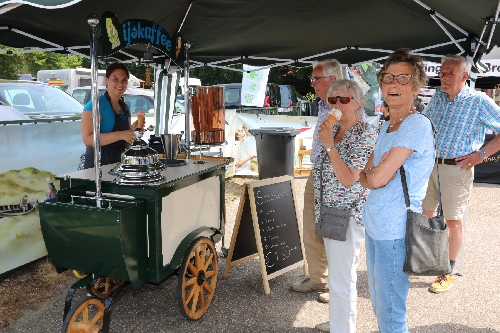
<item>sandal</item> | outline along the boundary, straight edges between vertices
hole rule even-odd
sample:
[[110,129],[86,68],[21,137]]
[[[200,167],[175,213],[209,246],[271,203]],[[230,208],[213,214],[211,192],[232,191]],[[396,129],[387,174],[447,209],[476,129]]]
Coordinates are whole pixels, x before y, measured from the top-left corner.
[[326,332],[330,332],[330,326],[329,321],[326,321],[316,325],[315,328],[322,331]]

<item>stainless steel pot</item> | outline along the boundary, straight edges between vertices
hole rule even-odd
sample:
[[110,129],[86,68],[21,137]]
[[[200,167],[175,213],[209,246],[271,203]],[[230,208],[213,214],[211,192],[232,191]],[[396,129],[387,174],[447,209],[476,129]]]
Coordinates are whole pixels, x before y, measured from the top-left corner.
[[160,137],[162,137],[163,144],[165,152],[165,158],[168,159],[177,159],[180,146],[181,134],[164,134]]

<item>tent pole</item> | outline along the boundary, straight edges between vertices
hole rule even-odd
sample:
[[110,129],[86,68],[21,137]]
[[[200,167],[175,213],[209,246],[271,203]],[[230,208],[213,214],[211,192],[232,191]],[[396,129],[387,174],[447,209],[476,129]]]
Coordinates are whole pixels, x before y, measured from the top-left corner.
[[438,25],[446,34],[450,39],[450,40],[454,42],[455,45],[459,48],[460,52],[460,53],[464,53],[465,51],[461,46],[439,20],[436,16],[436,14],[431,12],[430,16],[433,18]]
[[190,93],[189,88],[189,53],[190,45],[189,41],[185,43],[185,55],[186,61],[185,59],[184,76],[184,85],[185,117],[185,131],[184,135],[185,153],[185,158],[189,160],[190,150],[190,146],[191,132],[190,127],[191,113],[190,109],[191,109]]
[[87,20],[89,25],[91,26],[90,35],[91,38],[90,43],[91,69],[91,88],[93,124],[93,137],[94,159],[96,191],[95,194],[96,204],[98,208],[101,208],[102,193],[101,186],[102,173],[101,166],[101,156],[100,133],[100,116],[98,98],[98,65],[96,49],[97,43],[97,27],[99,23],[99,20],[96,14],[90,14]]
[[187,16],[193,4],[194,0],[190,0],[189,5],[188,3],[188,7],[185,13],[182,21],[178,29],[177,28],[177,33],[180,33],[180,29],[181,30]]
[[492,28],[491,29],[490,34],[487,45],[486,46],[487,50],[490,47],[491,41],[492,38],[495,30],[499,15],[500,9],[500,0],[499,1],[497,8],[496,14],[492,24]]

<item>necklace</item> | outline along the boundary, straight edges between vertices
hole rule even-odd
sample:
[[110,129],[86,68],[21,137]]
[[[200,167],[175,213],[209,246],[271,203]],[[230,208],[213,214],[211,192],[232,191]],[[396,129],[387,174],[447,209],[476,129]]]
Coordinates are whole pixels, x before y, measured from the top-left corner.
[[112,108],[113,108],[115,112],[119,112],[121,111],[121,107],[119,103],[116,104],[112,103],[110,104],[112,104]]
[[411,109],[409,113],[407,116],[401,118],[392,124],[389,125],[389,128],[392,128],[401,122],[408,116],[412,114],[413,112]]

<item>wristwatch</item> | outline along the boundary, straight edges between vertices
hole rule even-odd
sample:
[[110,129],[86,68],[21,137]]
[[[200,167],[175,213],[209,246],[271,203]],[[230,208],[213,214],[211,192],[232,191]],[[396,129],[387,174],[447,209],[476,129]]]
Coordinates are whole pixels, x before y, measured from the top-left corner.
[[481,158],[484,159],[487,157],[486,152],[481,149],[478,150],[478,151]]
[[327,148],[326,149],[327,154],[328,153],[335,147],[331,146]]

